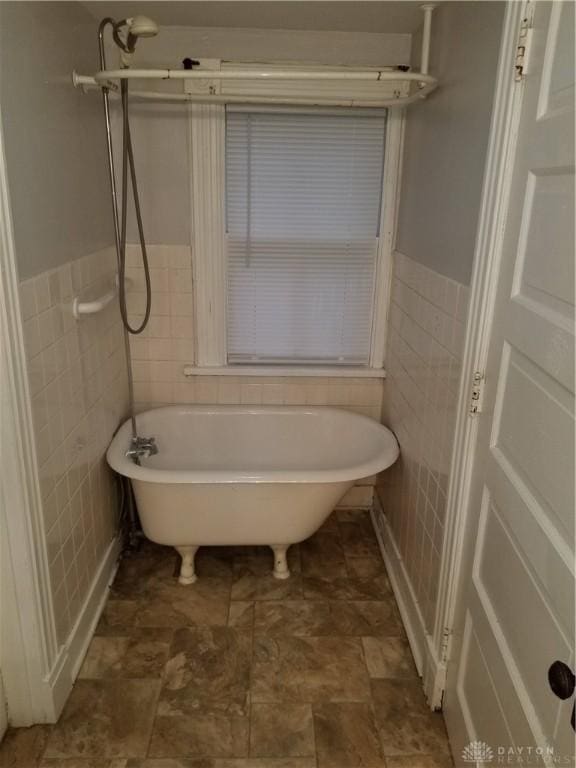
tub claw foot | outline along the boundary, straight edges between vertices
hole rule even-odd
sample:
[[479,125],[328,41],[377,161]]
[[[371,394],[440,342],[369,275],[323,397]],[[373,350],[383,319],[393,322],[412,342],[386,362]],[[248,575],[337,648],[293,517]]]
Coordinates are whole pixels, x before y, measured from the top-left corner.
[[178,582],[183,585],[189,585],[195,583],[197,579],[194,567],[194,561],[195,555],[199,547],[197,546],[178,546],[176,548],[182,558],[182,562]]
[[290,573],[287,562],[287,555],[288,545],[270,545],[274,553],[274,565],[273,576],[278,579],[284,580],[290,578]]

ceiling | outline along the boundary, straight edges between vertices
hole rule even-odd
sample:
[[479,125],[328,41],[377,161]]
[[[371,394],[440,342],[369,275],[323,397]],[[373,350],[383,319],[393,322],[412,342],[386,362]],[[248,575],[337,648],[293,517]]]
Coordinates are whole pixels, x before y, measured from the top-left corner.
[[383,2],[379,0],[251,0],[176,0],[128,2],[121,0],[86,0],[83,4],[96,19],[109,16],[119,19],[139,14],[151,16],[160,26],[181,26],[341,31],[388,33],[412,33],[420,26],[422,18],[421,0],[405,0],[390,2]]

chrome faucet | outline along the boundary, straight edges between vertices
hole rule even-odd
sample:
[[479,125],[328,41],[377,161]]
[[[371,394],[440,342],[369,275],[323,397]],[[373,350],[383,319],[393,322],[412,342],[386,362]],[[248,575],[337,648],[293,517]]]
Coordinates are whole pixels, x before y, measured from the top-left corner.
[[139,436],[131,438],[131,448],[127,450],[125,455],[132,458],[136,461],[144,456],[147,458],[158,453],[158,449],[155,437],[142,437]]

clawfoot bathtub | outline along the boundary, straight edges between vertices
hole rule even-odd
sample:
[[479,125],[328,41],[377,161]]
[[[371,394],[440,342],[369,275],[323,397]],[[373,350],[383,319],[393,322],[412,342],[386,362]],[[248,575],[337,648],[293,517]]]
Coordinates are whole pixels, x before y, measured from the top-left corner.
[[387,428],[366,417],[338,409],[322,407],[262,406],[165,406],[137,416],[139,435],[156,437],[158,454],[141,459],[140,466],[125,455],[130,446],[131,428],[128,421],[117,432],[107,452],[107,460],[113,470],[131,479],[144,532],[151,541],[175,547],[182,557],[180,584],[195,582],[194,559],[198,547],[206,545],[270,545],[274,554],[274,576],[282,580],[290,576],[285,555],[288,547],[309,537],[319,528],[345,493],[358,480],[384,470],[396,460],[399,451],[396,439]]

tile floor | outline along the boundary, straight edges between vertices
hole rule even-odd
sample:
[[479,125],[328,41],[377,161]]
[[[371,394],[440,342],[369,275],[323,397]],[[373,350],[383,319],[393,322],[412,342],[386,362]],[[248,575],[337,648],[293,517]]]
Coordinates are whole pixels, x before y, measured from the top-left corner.
[[448,768],[452,765],[442,715],[428,711],[368,515],[364,512],[339,511],[309,540],[290,549],[291,579],[281,582],[271,577],[271,552],[266,548],[203,548],[197,555],[198,583],[182,588],[175,579],[177,560],[174,550],[146,543],[138,554],[123,560],[79,677],[58,724],[10,731],[0,747],[0,768],[375,768]]

